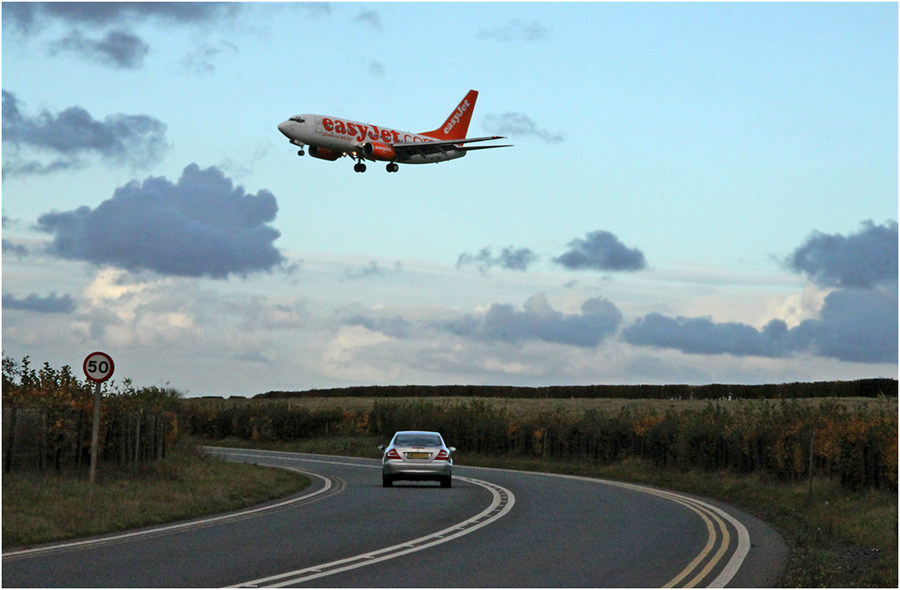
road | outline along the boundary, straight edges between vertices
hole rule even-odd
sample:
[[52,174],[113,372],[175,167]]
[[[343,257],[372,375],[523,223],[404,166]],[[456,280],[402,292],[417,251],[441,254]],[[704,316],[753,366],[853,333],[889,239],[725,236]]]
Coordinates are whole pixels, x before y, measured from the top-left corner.
[[304,471],[314,482],[302,494],[247,511],[115,535],[3,553],[2,584],[6,587],[219,587],[226,586],[357,587],[631,587],[772,586],[788,555],[782,539],[762,522],[731,507],[681,494],[601,480],[456,466],[452,489],[442,489],[436,484],[399,482],[392,488],[382,488],[378,460],[230,449],[209,449],[230,459]]

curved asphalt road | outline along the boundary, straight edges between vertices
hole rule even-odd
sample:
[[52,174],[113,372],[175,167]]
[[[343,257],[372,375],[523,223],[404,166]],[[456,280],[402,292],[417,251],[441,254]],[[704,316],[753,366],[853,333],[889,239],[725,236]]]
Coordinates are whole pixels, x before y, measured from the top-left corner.
[[399,483],[392,488],[382,488],[378,460],[229,449],[209,449],[233,460],[285,467],[309,474],[314,482],[303,494],[249,511],[64,544],[3,552],[2,582],[4,587],[202,587],[225,586],[393,587],[604,587],[773,586],[786,560],[787,549],[780,537],[760,521],[729,506],[680,494],[598,480],[455,466],[453,489],[442,489],[435,484]]

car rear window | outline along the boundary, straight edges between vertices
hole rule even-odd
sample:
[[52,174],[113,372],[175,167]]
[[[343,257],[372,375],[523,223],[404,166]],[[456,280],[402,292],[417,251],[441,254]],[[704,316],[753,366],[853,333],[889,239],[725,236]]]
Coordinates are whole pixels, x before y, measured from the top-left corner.
[[394,441],[394,445],[399,446],[432,447],[439,447],[442,443],[440,437],[432,435],[413,435],[407,434],[405,435],[397,435]]

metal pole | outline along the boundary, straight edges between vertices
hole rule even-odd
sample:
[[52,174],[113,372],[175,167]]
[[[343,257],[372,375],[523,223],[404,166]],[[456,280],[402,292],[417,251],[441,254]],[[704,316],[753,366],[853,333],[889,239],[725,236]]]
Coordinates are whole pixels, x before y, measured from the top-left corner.
[[101,399],[101,391],[102,383],[95,383],[94,398],[94,412],[92,432],[89,496],[89,518],[92,518],[92,510],[94,486],[96,477],[96,470],[99,434],[100,413]]
[[809,456],[809,474],[808,487],[809,501],[812,501],[813,480],[814,460],[814,442],[815,428],[811,428],[810,433]]

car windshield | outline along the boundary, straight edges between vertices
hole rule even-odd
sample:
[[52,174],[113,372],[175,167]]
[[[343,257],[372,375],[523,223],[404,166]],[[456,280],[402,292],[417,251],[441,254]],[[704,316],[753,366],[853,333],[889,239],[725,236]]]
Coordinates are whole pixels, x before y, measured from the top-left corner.
[[394,444],[396,446],[432,447],[440,447],[442,443],[440,437],[435,435],[415,434],[399,434],[395,437]]

